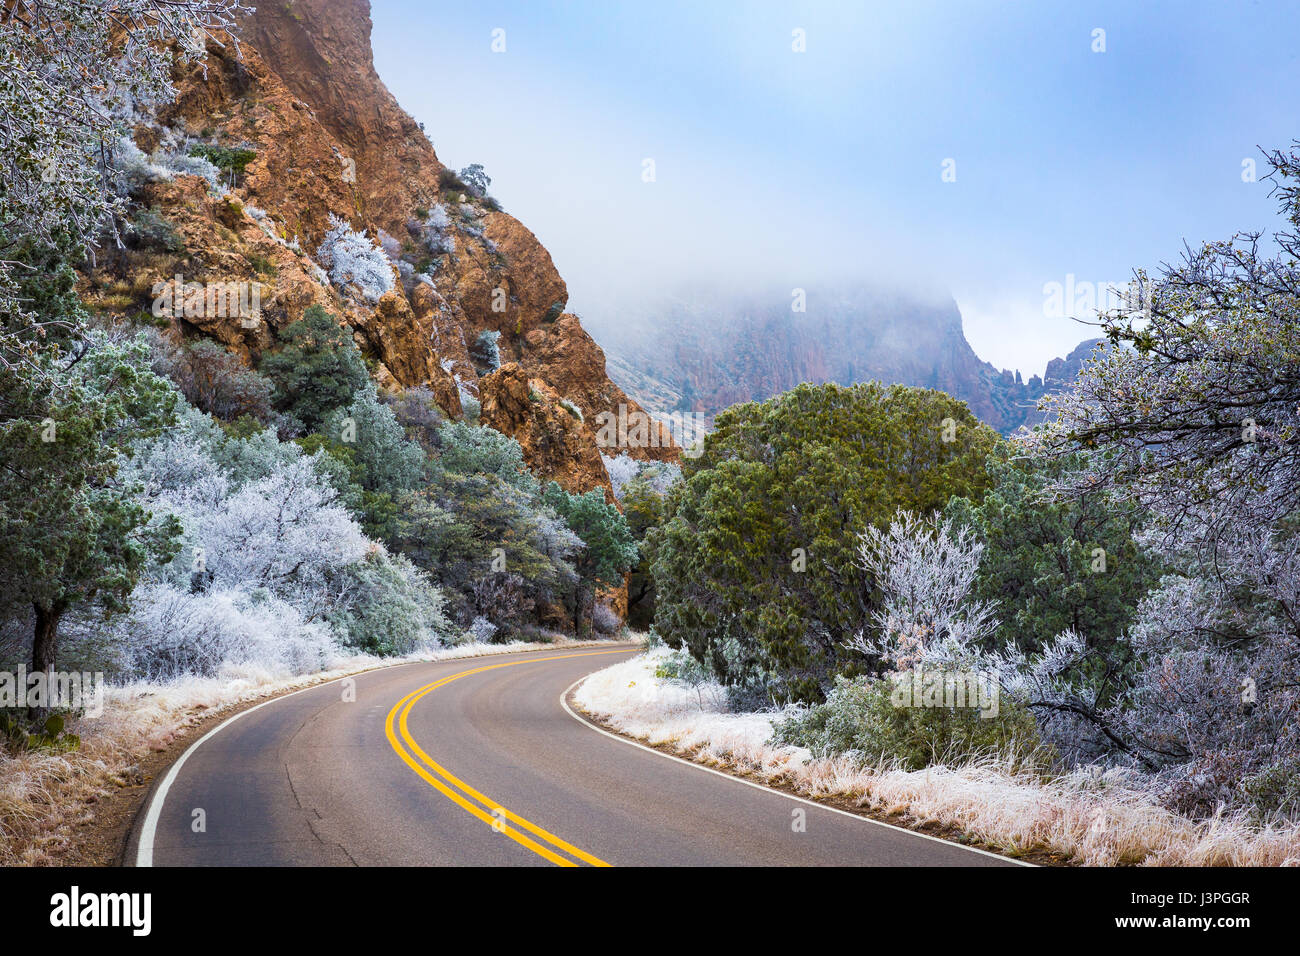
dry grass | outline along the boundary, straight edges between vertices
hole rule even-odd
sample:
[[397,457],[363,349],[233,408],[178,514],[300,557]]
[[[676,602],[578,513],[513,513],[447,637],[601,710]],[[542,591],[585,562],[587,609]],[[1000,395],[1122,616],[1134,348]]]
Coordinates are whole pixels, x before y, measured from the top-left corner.
[[1015,856],[1042,851],[1079,865],[1218,866],[1300,866],[1300,825],[1251,826],[1241,818],[1187,819],[1162,807],[1145,791],[1141,774],[1085,768],[1063,777],[1048,778],[1010,770],[994,762],[911,772],[885,766],[864,768],[846,759],[813,759],[807,749],[769,744],[774,714],[726,714],[717,689],[692,690],[653,677],[659,653],[653,652],[593,674],[576,690],[575,703],[618,731],[657,746],[666,746],[696,761],[788,786],[809,797],[836,797],[899,817],[900,822],[955,827],[981,843]]
[[94,817],[94,801],[128,782],[140,782],[139,760],[164,749],[196,723],[219,712],[264,697],[396,663],[449,660],[523,651],[604,645],[608,642],[568,642],[546,644],[469,645],[430,652],[396,660],[364,656],[341,658],[328,670],[308,676],[289,677],[254,668],[230,668],[218,678],[189,678],[164,684],[134,684],[107,689],[103,716],[72,721],[68,729],[82,736],[81,749],[69,754],[30,752],[14,755],[0,748],[0,865],[49,865],[68,849],[76,827]]

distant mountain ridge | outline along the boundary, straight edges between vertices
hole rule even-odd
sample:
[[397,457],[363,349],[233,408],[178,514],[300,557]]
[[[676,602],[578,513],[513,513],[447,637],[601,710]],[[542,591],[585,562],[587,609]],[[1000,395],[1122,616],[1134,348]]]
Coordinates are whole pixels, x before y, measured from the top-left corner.
[[938,389],[965,401],[979,418],[1006,435],[1039,422],[1038,400],[1070,383],[1098,340],[1087,340],[1065,357],[1049,361],[1044,375],[1024,380],[1018,372],[1000,370],[979,358],[966,340],[957,303],[929,304],[910,297],[862,287],[843,288],[830,295],[809,296],[806,312],[793,311],[789,295],[734,297],[708,291],[678,296],[637,318],[592,316],[583,320],[607,351],[611,376],[654,415],[691,411],[711,417],[734,403],[765,399],[804,382],[849,384],[871,380]]

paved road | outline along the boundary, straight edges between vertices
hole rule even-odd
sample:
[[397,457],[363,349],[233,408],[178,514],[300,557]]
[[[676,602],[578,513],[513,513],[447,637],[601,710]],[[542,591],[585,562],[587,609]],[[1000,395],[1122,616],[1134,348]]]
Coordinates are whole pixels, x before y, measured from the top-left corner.
[[720,776],[602,734],[566,711],[560,697],[580,677],[637,653],[625,648],[539,652],[386,668],[277,699],[244,713],[195,744],[156,787],[134,832],[127,860],[154,865],[892,865],[975,866],[1009,864],[1007,860],[857,818]]

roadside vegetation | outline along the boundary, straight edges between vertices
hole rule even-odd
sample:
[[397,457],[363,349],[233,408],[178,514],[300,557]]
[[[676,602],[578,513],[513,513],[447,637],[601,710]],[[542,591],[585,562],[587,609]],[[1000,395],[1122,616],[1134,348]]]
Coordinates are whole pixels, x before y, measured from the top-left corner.
[[[1142,306],[1103,317],[1104,338],[1070,390],[1048,402],[1046,424],[1006,442],[975,423],[961,404],[936,392],[878,385],[800,387],[768,401],[730,408],[657,507],[643,546],[655,589],[655,630],[669,649],[655,657],[653,687],[687,689],[703,713],[753,714],[741,756],[727,757],[726,720],[682,729],[679,745],[832,793],[809,776],[827,772],[854,777],[847,791],[877,806],[905,780],[958,780],[971,801],[998,801],[1022,787],[1026,799],[1064,799],[1090,780],[1086,804],[1127,834],[1094,852],[1082,834],[1031,837],[1082,862],[1300,862],[1300,700],[1294,679],[1300,659],[1300,469],[1297,465],[1300,335],[1300,152],[1268,154],[1284,224],[1270,242],[1252,233],[1196,248],[1155,276],[1136,275]],[[663,740],[665,730],[628,710],[629,700],[588,697],[617,727]],[[1026,848],[1027,835],[1007,822],[988,830],[1002,846]],[[919,795],[906,811],[926,820],[938,804]],[[955,826],[980,808],[953,806],[940,815]],[[790,753],[811,761],[796,771]]]
[[[110,687],[104,716],[41,704],[5,702],[0,736],[0,862],[41,862],[48,829],[123,778],[136,758],[208,710],[288,686],[389,661],[478,654],[567,641],[572,633],[613,635],[623,625],[595,596],[636,563],[637,549],[619,509],[538,481],[513,438],[447,417],[427,388],[380,388],[338,309],[318,305],[272,329],[268,348],[232,350],[162,316],[91,313],[77,284],[99,264],[142,249],[172,256],[203,256],[148,201],[149,188],[181,176],[198,176],[228,214],[255,222],[344,303],[369,308],[412,272],[399,264],[401,244],[333,217],[312,262],[259,211],[233,195],[258,153],[244,144],[197,141],[188,131],[158,127],[159,108],[174,98],[173,69],[203,61],[209,36],[230,42],[236,22],[250,11],[233,0],[181,0],[160,17],[152,0],[117,0],[112,18],[98,5],[53,1],[9,10],[0,47],[5,82],[0,85],[0,673],[104,675]],[[478,224],[490,181],[479,165],[441,185],[466,192],[456,227],[495,251]],[[422,233],[431,249],[454,250],[453,222],[439,204]],[[151,126],[158,147],[147,157],[131,138],[140,125]],[[257,276],[275,273],[263,256],[250,262]]]

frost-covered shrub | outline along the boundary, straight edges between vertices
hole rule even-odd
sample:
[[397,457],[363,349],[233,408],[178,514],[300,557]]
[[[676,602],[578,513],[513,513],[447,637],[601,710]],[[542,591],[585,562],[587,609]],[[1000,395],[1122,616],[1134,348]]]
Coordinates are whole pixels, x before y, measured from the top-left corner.
[[460,474],[446,469],[436,469],[429,484],[399,497],[391,537],[392,547],[435,576],[446,593],[449,615],[465,626],[476,616],[485,616],[506,630],[517,631],[527,622],[523,618],[536,606],[550,607],[560,603],[576,581],[573,563],[583,544],[566,525],[537,500],[537,492],[509,484],[493,473]]
[[641,469],[641,463],[625,452],[615,457],[601,455],[615,496],[621,502],[624,487],[628,482],[637,477]]
[[[122,469],[122,479],[143,489],[143,499],[158,520],[168,515],[181,521],[181,551],[170,563],[151,569],[149,581],[134,597],[139,611],[123,626],[139,631],[126,672],[157,676],[183,671],[208,673],[224,662],[258,663],[276,670],[310,668],[331,647],[330,634],[346,646],[383,654],[405,652],[434,643],[448,630],[441,593],[422,571],[366,539],[342,503],[335,482],[348,483],[326,454],[305,455],[297,444],[280,442],[270,429],[242,437],[230,435],[208,416],[185,406],[175,427],[140,445]],[[281,625],[291,641],[285,653],[248,635],[258,619]],[[401,430],[384,405],[375,417],[389,416],[387,429],[401,439]],[[154,632],[174,619],[184,625],[176,636]]]
[[136,192],[146,185],[157,182],[168,181],[172,178],[172,173],[163,166],[153,161],[142,152],[131,137],[123,136],[115,143],[110,157],[109,174],[113,190],[120,195],[125,196]]
[[517,441],[491,428],[470,426],[460,422],[448,422],[441,431],[442,451],[439,461],[445,470],[465,475],[482,474],[493,474],[507,483],[530,493],[536,492],[538,486],[535,478],[528,469],[521,447]]
[[436,256],[446,253],[454,253],[456,246],[454,236],[455,229],[445,207],[440,204],[435,204],[422,224],[421,228],[426,246],[430,253]]
[[870,528],[859,536],[859,566],[879,595],[867,629],[848,645],[890,669],[901,672],[920,665],[966,667],[978,663],[981,645],[994,634],[998,626],[992,603],[971,598],[984,546],[967,527],[955,528],[949,520],[927,520],[901,509],[886,529]]
[[229,177],[231,186],[244,174],[250,162],[256,158],[258,152],[249,144],[230,146],[225,146],[199,142],[191,144],[187,152],[190,157],[200,157],[210,162]]
[[443,612],[444,602],[442,595],[425,574],[400,555],[391,555],[382,548],[374,550],[362,561],[347,566],[342,573],[347,594],[343,605],[328,616],[342,643],[362,651],[379,655],[403,655],[438,645],[449,635],[450,626]]
[[348,222],[331,213],[329,230],[317,251],[316,258],[327,273],[334,286],[344,293],[357,294],[372,306],[394,286],[392,267],[387,255],[362,232],[355,231]]
[[326,625],[305,620],[297,608],[264,590],[250,592],[243,589],[220,587],[199,593],[156,580],[139,587],[133,596],[131,612],[112,627],[127,655],[127,673],[137,678],[159,681],[190,675],[215,676],[225,664],[253,664],[284,675],[306,674],[326,668],[339,651]]
[[[1296,544],[1273,540],[1251,557],[1249,547],[1225,548],[1213,576],[1167,577],[1141,604],[1129,637],[1139,665],[1131,689],[1103,716],[1104,724],[1132,747],[1135,757],[1160,774],[1167,802],[1186,813],[1209,814],[1220,804],[1235,806],[1246,803],[1262,811],[1295,811],[1288,803],[1287,790],[1267,771],[1294,764],[1300,752],[1300,731],[1294,717],[1300,709],[1300,689],[1296,686],[1295,639],[1285,618],[1276,614],[1277,607],[1293,603],[1295,593],[1273,605],[1269,594],[1292,590],[1300,580],[1292,564]],[[1242,580],[1256,581],[1254,593],[1242,590]]]
[[183,500],[201,489],[204,480],[219,478],[225,488],[236,489],[253,480],[266,478],[278,468],[297,461],[301,456],[301,450],[297,445],[280,441],[273,430],[262,430],[246,436],[233,435],[224,430],[209,416],[189,406],[180,409],[176,426],[137,447],[132,457],[125,465],[126,473],[168,501]]
[[378,232],[378,241],[381,249],[393,264],[400,264],[402,252],[402,247],[400,242],[394,237],[381,228]]
[[316,471],[310,459],[303,458],[275,470],[269,477],[248,483],[225,500],[213,514],[201,516],[196,531],[203,558],[200,569],[219,585],[265,588],[282,597],[317,612],[327,610],[334,598],[332,574],[364,557],[369,543],[346,510],[336,503],[338,494]]
[[775,742],[806,747],[816,756],[850,755],[869,765],[897,765],[906,770],[919,770],[934,764],[957,765],[986,758],[999,758],[1011,762],[1045,762],[1048,755],[1042,750],[1032,715],[1020,704],[1003,696],[996,716],[986,717],[975,707],[960,707],[899,705],[899,684],[891,679],[837,677],[826,701],[774,725]]
[[471,350],[471,356],[477,361],[493,371],[499,369],[501,362],[499,346],[500,332],[495,330],[485,330],[479,334]]
[[188,154],[188,146],[183,145],[178,148],[157,153],[153,158],[153,163],[170,174],[198,176],[206,180],[212,192],[220,192],[224,187],[222,171],[205,157]]
[[481,616],[474,619],[462,637],[462,641],[466,643],[489,643],[499,628],[486,618]]
[[566,398],[559,399],[559,405],[580,423],[584,421],[584,417],[580,408],[573,402]]
[[593,626],[596,632],[606,636],[616,634],[622,626],[622,622],[617,613],[605,602],[598,602],[593,609]]

